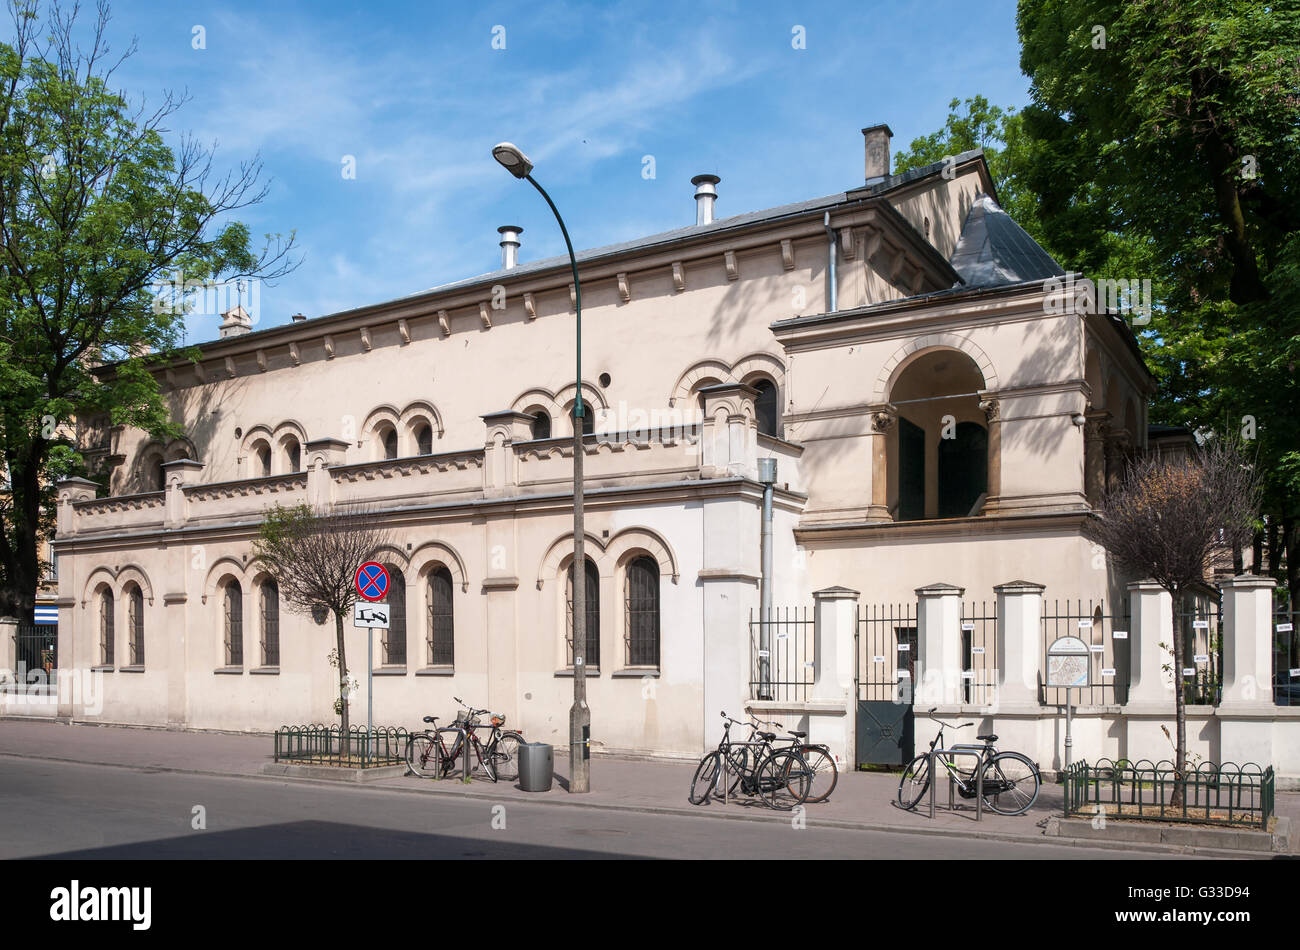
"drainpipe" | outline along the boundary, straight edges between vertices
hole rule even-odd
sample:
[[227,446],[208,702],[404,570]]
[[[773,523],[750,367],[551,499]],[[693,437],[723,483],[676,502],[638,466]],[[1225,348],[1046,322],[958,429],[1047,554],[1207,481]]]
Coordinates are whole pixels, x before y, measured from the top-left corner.
[[829,211],[824,214],[824,225],[828,239],[828,279],[829,283],[828,300],[828,312],[837,312],[837,255],[836,251],[837,237],[835,230],[830,225],[830,215]]
[[762,509],[759,670],[759,699],[772,699],[770,666],[772,605],[773,539],[773,494],[777,473],[777,460],[773,458],[758,459],[759,467],[759,480],[764,486]]

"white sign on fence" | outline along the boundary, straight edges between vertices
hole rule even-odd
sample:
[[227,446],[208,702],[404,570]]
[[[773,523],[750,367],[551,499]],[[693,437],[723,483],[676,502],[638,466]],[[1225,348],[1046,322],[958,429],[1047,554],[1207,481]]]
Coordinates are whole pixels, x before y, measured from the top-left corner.
[[1289,623],[1280,623],[1276,625],[1276,632],[1291,632],[1293,629],[1293,624]]
[[1200,663],[1209,663],[1209,654],[1198,654],[1194,656],[1194,662],[1199,664]]
[[1116,672],[1114,668],[1103,668],[1100,672],[1103,677],[1114,677]]
[[1117,630],[1112,632],[1112,638],[1118,640],[1124,639],[1128,639],[1128,631],[1123,631]]

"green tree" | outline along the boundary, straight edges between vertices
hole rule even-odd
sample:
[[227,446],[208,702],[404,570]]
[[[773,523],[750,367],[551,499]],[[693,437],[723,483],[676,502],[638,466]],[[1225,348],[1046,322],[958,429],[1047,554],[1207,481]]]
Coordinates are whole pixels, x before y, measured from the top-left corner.
[[[288,255],[294,239],[269,236],[260,254],[253,249],[247,227],[225,218],[266,195],[256,158],[223,175],[214,169],[213,154],[186,137],[175,151],[163,141],[164,124],[185,102],[168,94],[156,108],[133,107],[111,84],[114,71],[134,50],[112,59],[105,39],[110,11],[101,2],[94,24],[81,29],[76,10],[50,5],[44,25],[34,1],[12,0],[13,38],[0,44],[0,444],[9,485],[0,503],[0,613],[29,620],[42,567],[38,544],[53,528],[53,481],[83,468],[74,440],[59,438],[59,428],[73,421],[107,413],[112,423],[136,426],[160,436],[178,434],[146,360],[176,352],[182,339],[184,310],[155,306],[154,288],[177,271],[194,280],[259,276],[269,280],[293,268]],[[95,372],[111,361],[113,373]]]

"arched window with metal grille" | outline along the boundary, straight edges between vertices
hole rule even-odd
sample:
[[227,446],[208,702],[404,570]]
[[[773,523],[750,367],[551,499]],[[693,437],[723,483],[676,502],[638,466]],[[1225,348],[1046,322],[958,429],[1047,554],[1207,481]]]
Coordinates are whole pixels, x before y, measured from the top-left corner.
[[392,564],[386,565],[390,581],[388,597],[389,617],[389,627],[383,634],[383,661],[386,666],[405,666],[407,659],[407,621],[406,582],[403,572]]
[[238,667],[243,665],[243,612],[242,589],[238,581],[232,579],[226,584],[223,597],[224,632],[224,649],[225,665],[229,667]]
[[659,663],[660,627],[660,572],[657,560],[644,554],[627,563],[625,575],[625,623],[626,665],[639,667],[657,667]]
[[765,435],[774,436],[779,436],[779,410],[777,397],[778,393],[776,385],[770,379],[762,378],[757,380],[752,384],[757,393],[755,399],[756,424],[758,432]]
[[[590,559],[585,559],[585,642],[584,664],[590,668],[598,668],[600,664],[600,600],[599,571]],[[569,666],[574,666],[574,623],[573,594],[574,572],[572,562],[567,572],[566,607],[567,627],[566,631],[567,661]]]
[[263,667],[279,667],[279,594],[277,582],[268,578],[261,586],[259,607],[260,619],[261,658]]
[[126,589],[127,620],[129,637],[129,665],[142,667],[145,663],[144,622],[144,599],[142,590],[137,584],[131,583]]
[[428,618],[426,639],[428,662],[430,666],[454,666],[454,612],[452,576],[446,566],[440,566],[428,574],[427,610]]
[[100,648],[102,665],[109,666],[114,666],[114,605],[112,591],[106,587],[101,590],[99,598],[100,619]]

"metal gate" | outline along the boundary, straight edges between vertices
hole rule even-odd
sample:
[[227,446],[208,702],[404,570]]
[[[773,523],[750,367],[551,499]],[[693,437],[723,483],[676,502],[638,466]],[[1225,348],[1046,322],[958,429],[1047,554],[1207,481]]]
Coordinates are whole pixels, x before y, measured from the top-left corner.
[[859,606],[857,614],[855,643],[856,741],[856,765],[897,765],[906,763],[914,755],[914,724],[913,705],[917,642],[915,603]]
[[23,684],[47,684],[53,682],[57,665],[57,654],[58,630],[57,625],[35,624],[19,624],[15,633],[16,651],[16,680]]

